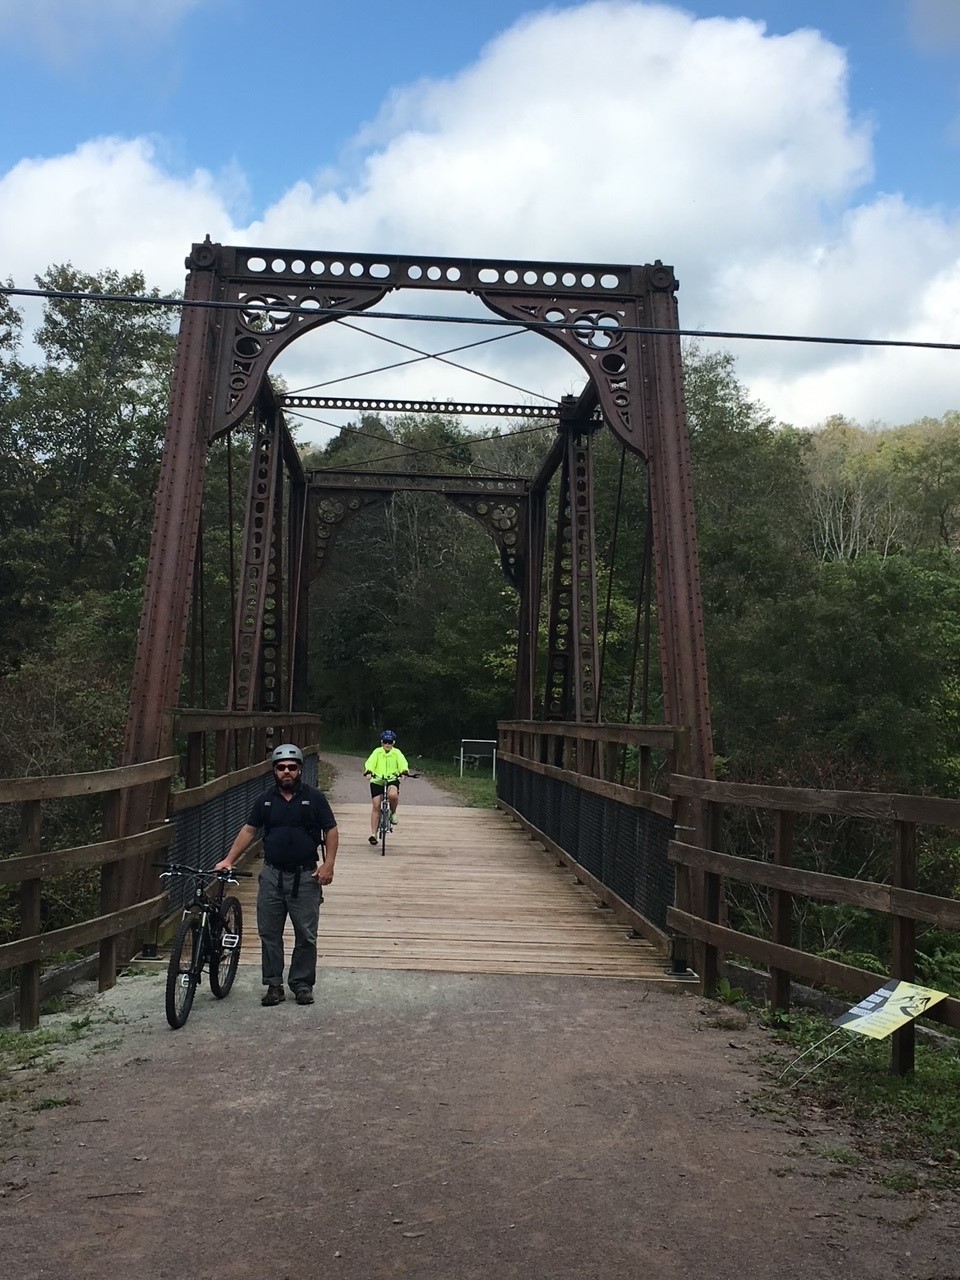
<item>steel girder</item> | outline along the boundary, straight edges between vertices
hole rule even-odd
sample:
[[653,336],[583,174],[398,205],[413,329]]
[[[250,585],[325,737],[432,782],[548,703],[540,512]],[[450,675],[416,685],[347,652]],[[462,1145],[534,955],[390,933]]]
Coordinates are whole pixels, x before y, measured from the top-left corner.
[[325,472],[309,472],[308,485],[315,538],[310,576],[317,577],[325,566],[333,541],[346,521],[368,507],[384,502],[395,492],[429,492],[441,495],[480,524],[497,545],[504,573],[508,581],[519,590],[523,580],[524,547],[526,532],[526,507],[529,482],[523,479],[512,480],[428,474]]

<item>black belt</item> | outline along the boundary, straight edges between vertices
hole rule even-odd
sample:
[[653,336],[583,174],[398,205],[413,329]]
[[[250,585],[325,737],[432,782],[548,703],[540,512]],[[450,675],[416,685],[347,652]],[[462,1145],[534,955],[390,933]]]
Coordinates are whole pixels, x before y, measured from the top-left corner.
[[[294,876],[291,897],[297,899],[300,885],[301,872],[306,870],[312,873],[316,869],[317,863],[306,863],[281,865],[265,860],[265,864],[278,871],[278,888],[283,891],[283,877],[286,872],[292,872]],[[322,886],[320,892],[320,901],[323,902]]]

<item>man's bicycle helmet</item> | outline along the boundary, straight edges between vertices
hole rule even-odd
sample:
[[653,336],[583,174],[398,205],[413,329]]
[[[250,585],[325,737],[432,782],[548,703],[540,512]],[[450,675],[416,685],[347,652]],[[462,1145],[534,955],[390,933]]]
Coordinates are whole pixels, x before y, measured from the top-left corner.
[[303,753],[296,745],[287,743],[277,746],[272,753],[272,763],[275,765],[282,761],[295,761],[302,765],[303,763]]
[[396,739],[396,734],[391,730],[387,729],[382,732],[380,736],[381,742],[390,743],[395,743]]

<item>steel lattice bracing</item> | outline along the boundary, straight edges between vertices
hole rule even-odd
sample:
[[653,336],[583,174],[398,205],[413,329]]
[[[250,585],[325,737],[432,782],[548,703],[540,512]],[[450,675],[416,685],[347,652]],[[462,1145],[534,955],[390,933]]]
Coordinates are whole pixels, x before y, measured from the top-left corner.
[[[191,251],[185,299],[207,304],[203,309],[186,307],[179,337],[128,721],[126,761],[162,756],[170,744],[170,710],[178,703],[207,446],[270,397],[268,370],[281,351],[303,334],[343,316],[368,311],[394,290],[439,289],[474,294],[493,312],[551,339],[574,357],[589,378],[574,427],[561,427],[561,439],[526,495],[485,495],[467,488],[446,495],[480,521],[498,542],[507,572],[522,589],[517,710],[532,710],[536,669],[539,568],[543,553],[546,485],[561,466],[560,520],[570,555],[554,573],[555,591],[570,594],[564,714],[597,717],[596,601],[588,432],[598,412],[623,445],[643,457],[648,465],[665,719],[692,726],[690,768],[702,776],[712,775],[712,748],[688,439],[684,419],[675,278],[670,267],[553,263],[337,253],[215,245],[207,241]],[[289,479],[286,511],[281,511],[280,460],[275,461],[277,483],[264,514],[262,564],[255,564],[253,526],[245,548],[243,593],[237,635],[237,677],[242,676],[247,699],[295,701],[304,694],[305,585],[317,570],[323,549],[354,505],[384,499],[363,484],[307,492],[278,407],[266,415]],[[559,654],[559,628],[552,628],[551,653]],[[434,413],[445,404],[423,401]]]

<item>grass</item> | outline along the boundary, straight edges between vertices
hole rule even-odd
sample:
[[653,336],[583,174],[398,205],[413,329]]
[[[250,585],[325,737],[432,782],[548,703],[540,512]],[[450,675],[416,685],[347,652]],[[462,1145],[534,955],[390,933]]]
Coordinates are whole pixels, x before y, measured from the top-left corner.
[[[421,758],[411,767],[467,807],[494,808],[496,801],[496,785],[488,765],[479,769],[466,770],[461,778],[459,771],[459,763],[437,759]],[[411,801],[415,802],[415,781],[409,791]]]
[[8,1081],[14,1071],[45,1065],[56,1050],[77,1041],[86,1035],[91,1025],[90,1016],[84,1016],[69,1021],[55,1028],[43,1028],[27,1031],[0,1028],[0,1081]]
[[[786,1076],[775,1086],[781,1101],[796,1110],[817,1110],[820,1119],[832,1117],[849,1136],[843,1145],[822,1146],[817,1153],[848,1167],[857,1164],[884,1184],[901,1190],[927,1187],[960,1190],[960,1039],[944,1037],[941,1044],[917,1040],[915,1073],[902,1078],[890,1074],[890,1040],[879,1041],[848,1033],[843,1051],[802,1078]],[[834,1029],[830,1022],[809,1014],[793,1013],[776,1025],[768,1019],[768,1028],[777,1040],[790,1046],[792,1058],[809,1049],[809,1066],[836,1044],[812,1048]],[[778,1054],[771,1070],[781,1074],[784,1060]],[[773,1083],[763,1093],[769,1102]],[[798,1069],[807,1070],[807,1058]]]

